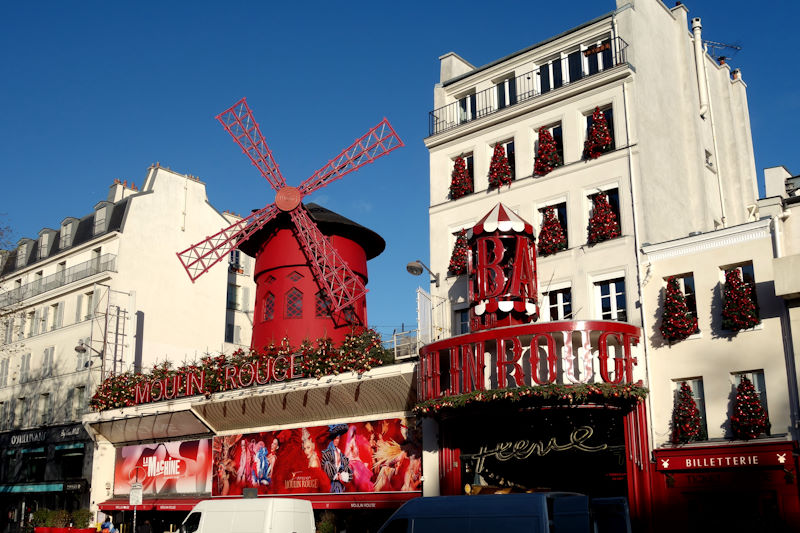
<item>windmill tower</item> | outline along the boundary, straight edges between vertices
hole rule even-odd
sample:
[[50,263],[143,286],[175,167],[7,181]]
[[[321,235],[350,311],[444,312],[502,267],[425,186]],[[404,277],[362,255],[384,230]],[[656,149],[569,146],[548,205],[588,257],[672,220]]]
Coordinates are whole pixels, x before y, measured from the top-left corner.
[[256,296],[252,347],[259,348],[287,335],[294,346],[303,340],[329,336],[335,341],[342,340],[352,325],[366,324],[366,260],[380,253],[384,248],[383,240],[373,232],[318,206],[311,210],[301,203],[304,197],[404,145],[385,118],[297,187],[287,185],[244,97],[230,108],[216,117],[276,192],[275,202],[177,254],[192,282],[247,241],[242,251],[256,257]]

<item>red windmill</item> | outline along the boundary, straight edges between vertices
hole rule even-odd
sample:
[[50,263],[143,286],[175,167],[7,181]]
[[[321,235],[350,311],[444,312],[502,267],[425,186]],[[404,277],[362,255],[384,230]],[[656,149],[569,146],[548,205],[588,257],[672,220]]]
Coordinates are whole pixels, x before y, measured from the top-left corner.
[[384,119],[297,187],[287,185],[266,143],[246,101],[242,99],[216,117],[276,192],[275,202],[177,254],[186,271],[193,282],[266,225],[285,212],[290,219],[292,232],[318,285],[327,296],[327,303],[331,313],[341,313],[365,295],[367,290],[360,276],[354,272],[336,248],[320,230],[302,202],[303,198],[349,173],[402,146],[402,142],[388,121]]

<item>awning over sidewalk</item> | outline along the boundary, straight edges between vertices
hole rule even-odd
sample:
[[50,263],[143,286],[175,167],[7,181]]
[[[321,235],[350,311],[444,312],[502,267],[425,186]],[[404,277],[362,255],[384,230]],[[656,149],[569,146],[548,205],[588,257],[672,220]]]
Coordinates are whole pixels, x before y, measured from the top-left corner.
[[203,498],[175,498],[173,499],[160,499],[152,500],[148,503],[154,504],[155,510],[162,511],[190,511],[199,502],[203,500]]
[[144,414],[109,420],[103,420],[95,422],[89,422],[89,426],[96,432],[115,444],[130,442],[150,441],[162,439],[182,439],[190,437],[207,437],[211,433],[209,427],[194,413],[189,409],[151,414]]
[[131,505],[129,502],[129,498],[118,498],[116,499],[111,499],[98,504],[98,508],[103,511],[126,510],[148,511],[153,509],[153,502],[143,501],[143,505]]
[[27,484],[5,485],[0,485],[0,494],[7,493],[30,493],[53,492],[60,492],[64,490],[64,483],[29,483]]

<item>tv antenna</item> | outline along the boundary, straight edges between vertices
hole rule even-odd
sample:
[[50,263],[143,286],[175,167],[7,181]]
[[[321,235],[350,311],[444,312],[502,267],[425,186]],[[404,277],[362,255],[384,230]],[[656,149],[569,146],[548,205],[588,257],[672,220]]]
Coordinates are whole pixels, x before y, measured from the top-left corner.
[[721,60],[728,60],[743,48],[737,44],[730,44],[709,40],[703,40],[703,43],[706,47],[709,54],[718,62]]

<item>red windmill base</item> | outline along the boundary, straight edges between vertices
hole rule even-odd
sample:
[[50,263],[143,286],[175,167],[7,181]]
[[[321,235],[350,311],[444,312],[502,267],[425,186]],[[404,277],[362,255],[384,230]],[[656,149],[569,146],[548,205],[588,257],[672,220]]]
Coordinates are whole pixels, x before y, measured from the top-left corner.
[[[296,347],[305,339],[312,340],[327,337],[339,344],[354,325],[367,324],[366,299],[364,293],[343,311],[334,311],[327,293],[320,288],[302,247],[294,233],[295,229],[289,217],[284,215],[275,218],[240,246],[241,251],[256,258],[255,272],[256,292],[251,347],[261,348],[272,343],[278,344],[285,336]],[[368,280],[367,261],[379,255],[385,249],[385,242],[378,234],[358,224],[311,202],[304,207],[315,224],[356,276],[366,285]]]

